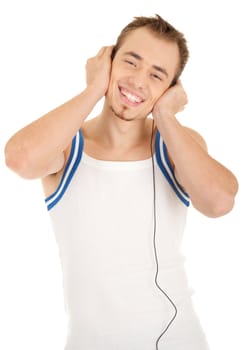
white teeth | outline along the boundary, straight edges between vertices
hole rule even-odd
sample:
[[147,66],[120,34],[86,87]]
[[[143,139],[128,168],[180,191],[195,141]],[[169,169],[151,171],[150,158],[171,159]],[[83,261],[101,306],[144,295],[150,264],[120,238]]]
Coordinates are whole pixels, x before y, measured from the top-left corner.
[[121,93],[126,97],[127,97],[128,100],[134,103],[136,102],[137,103],[142,102],[142,99],[137,96],[131,94],[131,93],[121,90]]

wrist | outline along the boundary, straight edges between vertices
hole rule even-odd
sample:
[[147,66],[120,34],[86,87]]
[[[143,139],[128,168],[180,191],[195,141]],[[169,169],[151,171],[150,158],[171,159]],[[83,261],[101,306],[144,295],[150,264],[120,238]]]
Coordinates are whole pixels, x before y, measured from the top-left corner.
[[164,109],[166,110],[157,111],[153,111],[152,116],[153,114],[154,119],[157,121],[164,121],[171,120],[176,119],[175,117],[175,113],[169,109]]
[[104,98],[105,92],[105,91],[100,90],[99,91],[98,86],[90,84],[91,85],[88,85],[84,91],[85,94],[88,95],[96,104],[103,96]]

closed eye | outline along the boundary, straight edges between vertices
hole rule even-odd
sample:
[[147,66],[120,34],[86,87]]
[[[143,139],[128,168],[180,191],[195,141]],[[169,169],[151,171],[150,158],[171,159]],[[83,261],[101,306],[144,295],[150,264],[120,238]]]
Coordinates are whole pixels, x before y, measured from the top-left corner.
[[127,60],[125,60],[126,63],[135,67],[136,67],[136,65],[133,61]]
[[162,79],[159,75],[155,74],[152,74],[152,76],[153,78],[158,80],[161,81],[162,81]]

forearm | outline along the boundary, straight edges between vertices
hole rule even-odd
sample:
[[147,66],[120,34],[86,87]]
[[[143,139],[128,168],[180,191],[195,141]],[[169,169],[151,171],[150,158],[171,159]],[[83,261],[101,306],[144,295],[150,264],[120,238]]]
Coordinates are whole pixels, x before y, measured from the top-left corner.
[[52,164],[62,153],[67,148],[75,134],[100,98],[95,92],[92,87],[86,89],[80,94],[22,129],[12,136],[6,145],[5,149],[6,163],[10,168],[21,176],[27,178],[36,178],[44,176]]
[[165,117],[156,117],[159,130],[167,146],[168,151],[174,164],[176,178],[185,189],[189,195],[194,207],[204,214],[213,217],[220,216],[230,211],[234,203],[234,198],[238,187],[236,178],[228,169],[211,157],[198,141],[189,133],[187,129],[183,127],[173,115]]

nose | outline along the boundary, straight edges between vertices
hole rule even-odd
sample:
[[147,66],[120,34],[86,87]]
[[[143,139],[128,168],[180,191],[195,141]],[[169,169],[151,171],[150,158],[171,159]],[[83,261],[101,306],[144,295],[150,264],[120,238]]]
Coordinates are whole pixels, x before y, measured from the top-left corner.
[[133,72],[132,73],[129,79],[130,84],[135,88],[141,90],[145,89],[145,88],[147,84],[147,74],[145,70],[141,69],[138,69]]

